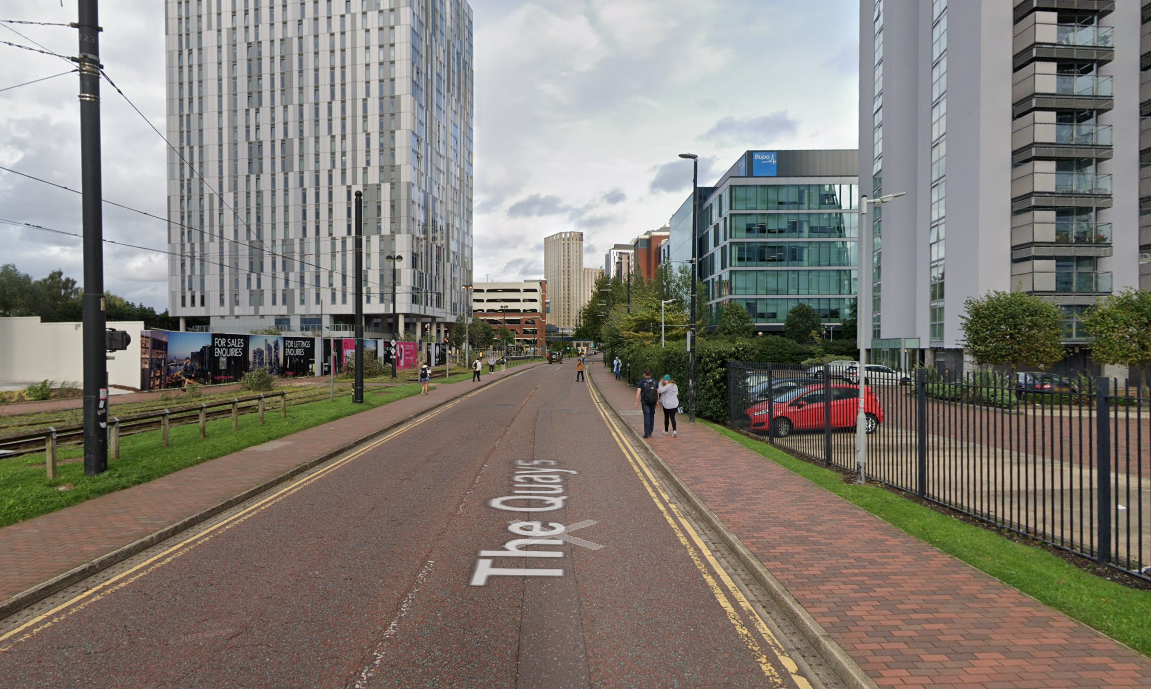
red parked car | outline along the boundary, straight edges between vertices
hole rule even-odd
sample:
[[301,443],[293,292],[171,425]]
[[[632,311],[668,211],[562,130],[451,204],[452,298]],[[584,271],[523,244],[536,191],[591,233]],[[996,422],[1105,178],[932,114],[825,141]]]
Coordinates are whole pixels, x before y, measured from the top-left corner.
[[[792,391],[769,401],[761,402],[747,409],[745,413],[750,422],[750,431],[764,433],[768,431],[769,417],[774,437],[782,438],[791,434],[793,430],[821,430],[825,428],[825,411],[830,406],[831,428],[850,428],[856,425],[859,395],[858,386],[845,384],[827,386],[815,385]],[[868,387],[865,397],[866,432],[870,434],[876,431],[883,420],[883,411],[874,393]]]

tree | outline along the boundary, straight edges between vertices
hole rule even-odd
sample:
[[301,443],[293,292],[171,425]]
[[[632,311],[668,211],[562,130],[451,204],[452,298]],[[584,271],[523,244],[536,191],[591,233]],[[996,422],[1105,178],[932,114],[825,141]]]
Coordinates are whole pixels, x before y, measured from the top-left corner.
[[817,312],[810,306],[801,302],[788,313],[784,326],[784,334],[789,338],[800,344],[810,344],[812,340],[811,332],[821,330],[822,322]]
[[485,349],[491,345],[494,339],[494,331],[491,325],[481,320],[473,320],[468,333],[471,348],[476,349]]
[[470,329],[467,324],[463,315],[457,316],[457,318],[450,332],[449,341],[451,347],[457,349],[463,349],[465,344],[465,338],[466,334],[470,334]]
[[1145,385],[1151,365],[1151,293],[1129,288],[1124,291],[1106,298],[1086,312],[1081,318],[1082,323],[1094,339],[1091,357],[1101,364],[1123,365],[1142,368],[1142,377]]
[[754,322],[749,314],[742,304],[733,300],[729,300],[724,304],[717,333],[722,336],[731,337],[752,337],[754,333]]
[[7,317],[34,316],[39,314],[38,306],[39,296],[31,276],[19,271],[14,264],[6,264],[0,268],[0,316]]
[[1037,297],[1023,292],[1008,292],[992,291],[980,297],[967,299],[961,322],[967,352],[978,365],[1006,365],[1016,368],[1020,366],[1044,368],[1064,358],[1065,352],[1061,343],[1062,314],[1056,306]]

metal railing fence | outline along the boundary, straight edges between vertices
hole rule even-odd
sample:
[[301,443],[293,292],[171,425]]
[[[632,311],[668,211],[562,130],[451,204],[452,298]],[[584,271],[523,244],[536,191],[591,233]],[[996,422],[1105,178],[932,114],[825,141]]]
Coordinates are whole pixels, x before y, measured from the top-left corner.
[[[1044,389],[1020,389],[1014,377],[977,372],[945,382],[925,368],[909,373],[875,374],[865,384],[875,399],[864,408],[876,423],[867,437],[866,477],[995,525],[1027,535],[1151,580],[1151,402],[1144,391],[1108,378],[1051,379]],[[789,452],[848,471],[857,471],[855,426],[859,391],[855,369],[824,366],[811,368],[740,362],[728,362],[729,423]]]

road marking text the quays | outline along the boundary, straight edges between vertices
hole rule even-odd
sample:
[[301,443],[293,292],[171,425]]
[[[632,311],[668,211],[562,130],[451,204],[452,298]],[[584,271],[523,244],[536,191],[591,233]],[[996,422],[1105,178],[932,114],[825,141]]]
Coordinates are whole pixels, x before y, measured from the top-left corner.
[[[574,542],[583,540],[565,535],[565,532],[592,525],[594,521],[580,522],[569,527],[557,522],[517,521],[510,522],[508,530],[513,534],[524,537],[509,540],[501,550],[480,550],[470,585],[483,587],[492,576],[532,576],[559,577],[565,575],[562,568],[527,568],[495,566],[496,558],[563,558],[563,550],[528,550],[525,546],[534,545],[560,546],[565,541]],[[565,484],[566,475],[579,474],[575,470],[555,468],[556,462],[552,460],[518,460],[513,478],[513,494],[488,500],[489,507],[509,512],[549,512],[562,509],[566,503]],[[603,546],[583,541],[588,546],[597,549]]]

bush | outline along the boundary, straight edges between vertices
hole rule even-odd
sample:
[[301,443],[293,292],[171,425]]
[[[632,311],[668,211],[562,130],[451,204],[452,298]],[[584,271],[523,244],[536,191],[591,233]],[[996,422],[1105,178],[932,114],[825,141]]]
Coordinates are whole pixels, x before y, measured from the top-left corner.
[[948,401],[958,401],[964,398],[964,392],[962,386],[958,384],[938,383],[930,383],[925,386],[926,396],[930,398]]
[[979,403],[987,406],[1004,409],[1013,409],[1018,405],[1018,400],[1013,390],[998,388],[977,388],[978,392],[977,395]]
[[42,401],[50,398],[52,390],[52,381],[48,380],[44,380],[29,386],[24,390],[23,396],[30,401]]
[[270,391],[274,389],[275,381],[275,377],[270,374],[267,368],[261,367],[243,374],[240,383],[242,389],[251,391],[260,392]]
[[200,398],[202,396],[201,392],[200,385],[193,383],[188,383],[184,390],[184,394],[185,398],[194,399]]
[[[390,369],[386,368],[382,361],[377,358],[375,351],[365,349],[363,354],[364,360],[364,370],[365,378],[371,378],[383,376],[390,373]],[[350,378],[354,378],[355,374],[355,367],[354,356],[346,362],[344,376]]]
[[808,367],[816,366],[820,366],[834,362],[843,360],[842,356],[831,354],[826,354],[824,355],[811,357],[800,361],[801,365]]
[[828,355],[834,355],[841,359],[845,359],[858,360],[859,354],[858,347],[855,340],[847,339],[841,339],[839,340],[824,340],[821,346],[824,353]]

